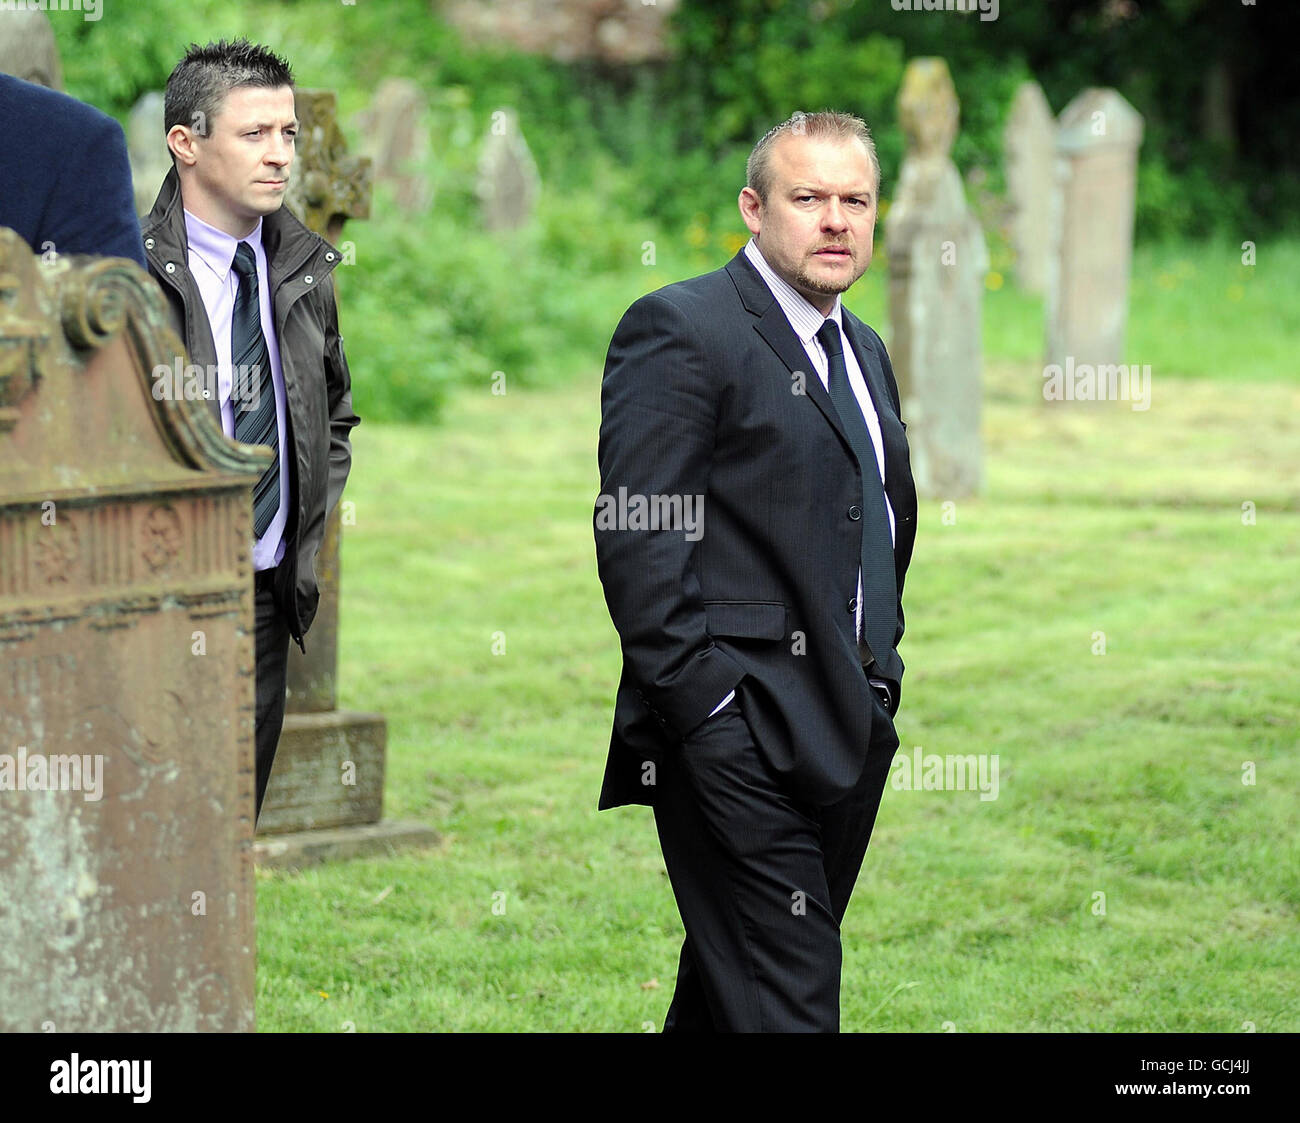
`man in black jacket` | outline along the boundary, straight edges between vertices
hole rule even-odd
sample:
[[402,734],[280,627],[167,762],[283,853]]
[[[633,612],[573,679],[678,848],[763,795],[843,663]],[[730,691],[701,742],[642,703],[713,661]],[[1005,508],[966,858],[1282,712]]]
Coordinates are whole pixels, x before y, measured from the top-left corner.
[[632,305],[615,331],[605,366],[599,452],[602,491],[594,511],[598,568],[624,657],[601,805],[653,804],[663,855],[687,933],[665,1030],[838,1030],[841,923],[859,870],[898,739],[893,726],[901,685],[902,589],[915,533],[916,501],[894,375],[881,337],[841,306],[840,297],[870,265],[880,175],[867,126],[845,113],[798,114],[763,137],[752,153],[739,206],[753,239],[724,269],[650,293]]
[[149,267],[167,298],[173,322],[194,363],[204,372],[208,403],[228,435],[242,442],[268,445],[276,456],[254,488],[252,550],[256,598],[256,813],[260,813],[284,716],[288,643],[291,636],[302,648],[320,597],[314,566],[328,515],[340,500],[351,462],[349,430],[359,422],[351,407],[350,376],[339,333],[331,273],[341,259],[338,252],[281,206],[293,165],[296,128],[292,75],[286,62],[265,48],[240,40],[191,47],[169,78],[165,94],[165,120],[173,164],[142,231]]

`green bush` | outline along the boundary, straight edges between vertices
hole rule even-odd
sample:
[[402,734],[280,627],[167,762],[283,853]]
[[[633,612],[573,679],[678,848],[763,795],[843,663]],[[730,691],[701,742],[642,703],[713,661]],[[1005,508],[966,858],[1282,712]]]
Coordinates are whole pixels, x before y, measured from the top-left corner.
[[[992,228],[1002,187],[1001,134],[1016,84],[1033,73],[1057,111],[1085,85],[1115,83],[1148,119],[1139,175],[1137,235],[1156,244],[1193,235],[1235,245],[1249,237],[1269,246],[1260,268],[1280,282],[1251,287],[1249,277],[1206,290],[1206,298],[1239,300],[1262,329],[1283,303],[1281,255],[1269,235],[1295,221],[1300,178],[1287,166],[1252,176],[1247,158],[1187,140],[1189,109],[1166,96],[1172,81],[1191,91],[1178,44],[1161,46],[1148,26],[1105,27],[1089,3],[1073,24],[1055,9],[1005,5],[996,25],[949,13],[895,13],[888,5],[826,0],[698,0],[679,6],[671,32],[678,50],[672,59],[629,68],[567,63],[500,49],[471,49],[420,0],[372,0],[354,5],[240,0],[138,0],[98,22],[54,19],[69,91],[123,119],[140,94],[161,87],[188,43],[247,34],[287,56],[302,87],[330,87],[338,92],[341,123],[356,149],[355,117],[387,75],[413,78],[429,98],[433,210],[418,222],[400,213],[381,186],[369,220],[346,227],[355,262],[339,270],[342,316],[359,412],[374,419],[433,420],[450,386],[488,387],[499,370],[509,386],[553,384],[593,369],[624,307],[644,291],[720,265],[746,240],[735,206],[748,152],[759,134],[797,109],[844,108],[865,117],[877,141],[887,204],[904,153],[894,105],[907,58],[939,54],[948,60],[961,104],[962,126],[952,155],[972,184],[971,201]],[[495,109],[514,107],[545,184],[534,219],[522,232],[494,237],[482,229],[475,192],[478,155]],[[1036,304],[1008,288],[988,293],[989,344],[1004,356],[1030,357],[1042,347]],[[1171,300],[1192,285],[1180,278],[1175,289],[1134,285],[1135,310],[1151,297],[1148,315],[1133,318],[1133,333],[1166,331]],[[884,330],[883,257],[851,301]],[[1171,328],[1167,368],[1194,372],[1204,367]],[[994,260],[989,289],[1001,286],[1007,263]],[[1071,29],[1073,50],[1061,50],[1063,28]],[[1182,252],[1156,249],[1152,263]],[[998,252],[1001,234],[990,228],[990,245]],[[1123,68],[1138,55],[1149,65]]]

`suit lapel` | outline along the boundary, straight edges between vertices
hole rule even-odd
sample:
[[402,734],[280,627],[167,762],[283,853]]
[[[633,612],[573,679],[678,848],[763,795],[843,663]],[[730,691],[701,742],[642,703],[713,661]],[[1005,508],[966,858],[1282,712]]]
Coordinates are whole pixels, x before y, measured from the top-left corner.
[[884,486],[896,519],[896,552],[910,559],[910,538],[903,532],[915,509],[915,492],[911,481],[910,462],[905,430],[890,395],[879,353],[874,341],[846,311],[843,322],[875,405],[884,447],[885,475]]
[[888,389],[879,354],[873,342],[850,317],[846,309],[843,320],[850,343],[857,358],[874,405],[881,430],[885,462],[885,484],[893,502],[892,483],[896,480],[898,467],[906,446],[905,432]]
[[833,403],[815,370],[799,338],[794,332],[779,303],[762,278],[746,258],[742,249],[726,267],[747,310],[759,318],[754,327],[791,373],[799,372],[803,377],[804,395],[814,403],[847,449],[852,450]]

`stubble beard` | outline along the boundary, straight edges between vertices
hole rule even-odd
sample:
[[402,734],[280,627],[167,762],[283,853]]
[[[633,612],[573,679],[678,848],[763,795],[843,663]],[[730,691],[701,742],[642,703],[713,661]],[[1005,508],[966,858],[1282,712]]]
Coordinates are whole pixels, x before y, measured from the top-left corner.
[[826,295],[836,295],[848,290],[857,278],[852,279],[846,282],[820,279],[814,277],[805,270],[801,269],[796,275],[797,286],[806,290]]
[[795,275],[797,286],[809,291],[825,295],[836,295],[847,291],[866,272],[865,267],[861,271],[854,273],[844,280],[829,279],[816,277],[811,274],[806,266],[801,266]]

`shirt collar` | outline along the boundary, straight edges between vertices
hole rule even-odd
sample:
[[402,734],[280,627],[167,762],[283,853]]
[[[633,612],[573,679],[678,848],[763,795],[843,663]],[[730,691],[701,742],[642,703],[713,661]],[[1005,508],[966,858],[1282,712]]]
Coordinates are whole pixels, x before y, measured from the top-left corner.
[[756,242],[751,238],[744,248],[745,255],[758,271],[780,305],[797,336],[806,347],[811,343],[825,320],[833,320],[843,330],[841,295],[837,293],[832,311],[825,316],[773,269],[764,257]]
[[230,273],[237,246],[240,241],[248,242],[254,251],[255,257],[260,257],[263,221],[260,217],[254,230],[243,239],[237,239],[203,221],[186,209],[184,215],[189,249],[220,279],[225,280]]

